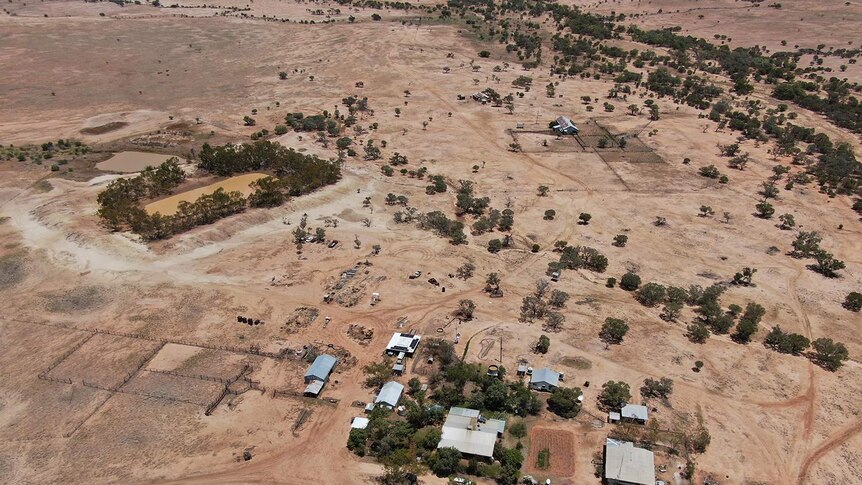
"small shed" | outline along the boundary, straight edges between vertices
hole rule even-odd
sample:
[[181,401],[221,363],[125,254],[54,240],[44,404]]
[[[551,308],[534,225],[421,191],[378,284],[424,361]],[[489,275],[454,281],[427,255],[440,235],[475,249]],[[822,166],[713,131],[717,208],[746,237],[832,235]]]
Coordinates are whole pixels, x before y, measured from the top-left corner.
[[403,363],[394,363],[392,367],[392,371],[394,375],[400,376],[404,374],[405,367]]
[[527,367],[528,367],[526,363],[519,363],[518,367],[517,368],[517,375],[520,376],[525,376],[527,373]]
[[362,417],[353,417],[351,424],[351,429],[366,429],[369,423],[369,419]]
[[615,423],[619,422],[621,417],[619,412],[608,412],[608,422],[611,423]]
[[310,397],[317,397],[320,393],[324,385],[324,381],[318,380],[312,380],[307,386],[304,391],[304,395]]

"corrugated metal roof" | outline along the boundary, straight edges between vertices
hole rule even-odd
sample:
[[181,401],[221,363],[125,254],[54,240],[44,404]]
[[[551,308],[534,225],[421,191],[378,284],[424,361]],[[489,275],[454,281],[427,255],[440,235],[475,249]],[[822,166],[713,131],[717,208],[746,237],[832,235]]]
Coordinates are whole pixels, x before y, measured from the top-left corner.
[[351,428],[358,429],[366,429],[369,423],[369,419],[368,418],[360,417],[354,417],[351,424]]
[[311,394],[316,396],[320,393],[324,385],[324,381],[318,380],[314,380],[309,383],[305,389],[304,394]]
[[531,376],[530,383],[547,383],[554,386],[558,386],[559,382],[560,374],[550,369],[546,368],[540,368],[542,369],[535,370]]
[[626,405],[622,407],[620,414],[623,418],[636,419],[646,421],[648,418],[648,409],[646,406],[630,404],[626,404]]
[[651,451],[635,447],[633,443],[608,439],[606,443],[605,464],[605,478],[640,485],[653,485],[655,481],[655,472],[654,455]]
[[324,354],[317,356],[313,363],[305,373],[305,378],[315,378],[321,380],[326,380],[333,369],[337,361],[336,357],[329,355]]
[[444,426],[442,432],[440,441],[438,445],[438,449],[452,447],[464,453],[487,457],[493,456],[493,452],[496,441],[496,433],[489,433],[458,428]]
[[478,418],[480,414],[480,411],[472,409],[460,407],[452,407],[449,412],[449,416],[462,416],[471,418],[475,417]]
[[402,384],[391,380],[383,385],[380,392],[375,400],[375,403],[381,403],[393,407],[397,406],[404,388]]

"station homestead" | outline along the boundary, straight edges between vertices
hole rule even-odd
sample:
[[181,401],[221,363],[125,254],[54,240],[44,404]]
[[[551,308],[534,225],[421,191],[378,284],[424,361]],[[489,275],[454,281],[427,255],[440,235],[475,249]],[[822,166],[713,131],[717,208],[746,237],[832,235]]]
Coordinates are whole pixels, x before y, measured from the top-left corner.
[[330,2],[29,2],[13,0],[3,6],[0,84],[8,95],[0,105],[0,292],[7,306],[0,323],[0,483],[427,483],[490,483],[857,484],[862,463],[862,370],[859,366],[862,276],[859,68],[862,8],[854,3],[644,2],[420,3]]

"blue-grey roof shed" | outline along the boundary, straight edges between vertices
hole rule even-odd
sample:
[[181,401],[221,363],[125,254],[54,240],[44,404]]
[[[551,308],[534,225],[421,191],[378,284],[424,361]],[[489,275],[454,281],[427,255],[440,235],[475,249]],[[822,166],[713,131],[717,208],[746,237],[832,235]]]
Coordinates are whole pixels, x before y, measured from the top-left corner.
[[304,378],[306,384],[314,380],[325,381],[327,380],[337,361],[336,357],[324,354],[316,357],[316,359],[306,372]]

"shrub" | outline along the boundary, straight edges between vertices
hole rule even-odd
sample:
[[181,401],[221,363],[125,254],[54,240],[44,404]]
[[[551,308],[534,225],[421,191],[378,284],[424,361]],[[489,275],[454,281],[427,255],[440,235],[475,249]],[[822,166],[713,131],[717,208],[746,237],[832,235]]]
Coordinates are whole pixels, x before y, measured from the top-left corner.
[[641,283],[640,277],[636,274],[632,272],[626,272],[623,276],[620,281],[620,287],[625,290],[629,291],[633,291],[638,289]]
[[855,292],[850,292],[846,297],[843,306],[847,309],[854,312],[860,312],[862,309],[862,294]]

